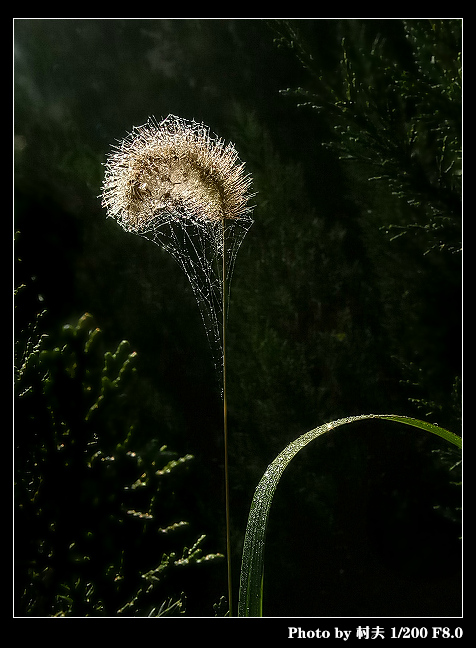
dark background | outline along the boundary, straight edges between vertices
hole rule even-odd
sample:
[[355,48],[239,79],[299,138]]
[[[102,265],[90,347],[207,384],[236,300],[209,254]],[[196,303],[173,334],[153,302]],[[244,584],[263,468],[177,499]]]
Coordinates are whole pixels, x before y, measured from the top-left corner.
[[[141,422],[138,447],[146,447],[151,438],[179,453],[194,454],[186,495],[173,504],[188,515],[198,533],[206,533],[209,551],[224,551],[221,402],[211,356],[193,294],[178,265],[158,247],[123,230],[103,212],[99,196],[105,158],[113,144],[152,115],[159,119],[170,113],[203,122],[224,139],[233,141],[254,180],[255,222],[239,251],[233,281],[228,333],[229,410],[233,555],[237,587],[243,537],[253,492],[268,463],[294,438],[318,425],[343,416],[367,413],[394,413],[425,418],[460,433],[459,395],[455,388],[461,365],[460,258],[450,245],[434,250],[421,229],[392,240],[390,224],[424,223],[424,215],[385,189],[369,187],[366,165],[343,163],[334,150],[321,145],[335,135],[331,110],[297,106],[298,100],[281,89],[312,86],[312,78],[292,50],[275,41],[283,27],[266,20],[135,20],[15,20],[15,224],[16,284],[27,284],[16,326],[46,308],[41,328],[53,338],[65,323],[74,325],[85,312],[91,313],[110,349],[126,338],[138,356],[134,407]],[[444,442],[394,424],[371,421],[346,426],[301,452],[282,478],[271,512],[266,553],[265,616],[448,616],[461,614],[459,499],[443,456]],[[315,19],[294,24],[326,75],[333,78],[341,61],[340,30],[355,30],[355,22]],[[188,615],[213,616],[213,604],[227,591],[225,563],[188,584]],[[360,20],[372,39],[383,36],[398,65],[409,66],[411,57],[401,20]],[[18,548],[19,574],[26,569],[22,553],[33,549]],[[22,425],[16,428],[17,446],[22,447]]]

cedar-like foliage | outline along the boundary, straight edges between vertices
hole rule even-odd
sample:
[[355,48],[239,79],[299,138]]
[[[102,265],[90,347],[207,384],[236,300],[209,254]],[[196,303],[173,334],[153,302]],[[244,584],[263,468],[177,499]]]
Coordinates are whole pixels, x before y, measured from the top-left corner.
[[15,468],[16,534],[15,570],[16,580],[15,615],[22,616],[158,616],[185,612],[186,600],[181,588],[186,588],[188,567],[215,560],[220,555],[203,555],[202,547],[205,536],[194,537],[187,521],[177,518],[176,499],[193,455],[180,456],[161,445],[158,438],[151,436],[147,447],[138,443],[136,428],[139,419],[130,404],[134,396],[135,351],[123,340],[114,352],[105,350],[101,332],[89,314],[83,315],[77,324],[63,326],[56,336],[41,333],[41,314],[18,336],[15,393],[16,398],[15,421],[16,431]]
[[332,139],[326,144],[336,151],[340,159],[357,163],[361,177],[369,184],[365,194],[368,201],[376,183],[384,185],[386,191],[404,202],[403,212],[408,222],[386,224],[393,233],[405,233],[419,229],[425,236],[427,252],[436,248],[454,253],[461,250],[461,177],[462,155],[461,129],[462,67],[461,20],[424,20],[390,21],[392,40],[385,37],[390,25],[375,27],[371,21],[347,21],[334,23],[336,45],[340,41],[340,55],[333,72],[322,60],[322,51],[310,49],[300,30],[301,25],[290,22],[277,23],[282,32],[281,41],[293,50],[309,74],[306,86],[283,91],[299,98],[300,103],[324,114],[334,131]]

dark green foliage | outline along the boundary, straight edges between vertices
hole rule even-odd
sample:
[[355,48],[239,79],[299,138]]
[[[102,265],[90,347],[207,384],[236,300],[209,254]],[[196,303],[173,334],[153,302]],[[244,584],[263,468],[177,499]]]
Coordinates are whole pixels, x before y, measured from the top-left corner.
[[404,202],[408,222],[401,224],[386,223],[388,227],[405,231],[423,230],[429,250],[435,248],[456,252],[461,249],[461,95],[462,89],[461,20],[410,20],[383,27],[364,21],[346,21],[334,24],[336,41],[341,40],[340,60],[334,70],[323,69],[320,52],[309,51],[297,28],[289,23],[283,24],[283,41],[295,49],[302,63],[309,72],[309,87],[286,91],[306,99],[303,104],[318,110],[332,126],[334,132],[330,145],[342,160],[358,162],[358,172],[369,188],[363,190],[369,202],[371,192],[381,193],[375,183],[383,183],[386,191]]
[[[145,446],[137,446],[140,402],[135,407],[134,364],[136,355],[125,340],[121,342],[114,353],[105,350],[101,332],[86,313],[75,326],[63,326],[57,336],[41,334],[41,316],[18,340],[18,361],[16,371],[16,486],[16,615],[72,616],[159,615],[183,612],[185,601],[179,588],[187,583],[179,573],[188,565],[196,566],[219,556],[202,554],[203,536],[194,540],[187,522],[177,516],[177,499],[183,474],[193,457],[188,454],[181,457],[170,451],[152,434]],[[176,549],[181,543],[192,541],[191,548]]]
[[[412,388],[410,398],[421,414],[447,416],[452,410],[454,419],[448,418],[445,423],[453,428],[458,425],[460,355],[457,350],[460,335],[461,247],[461,20],[394,20],[386,21],[344,20],[326,21],[315,29],[305,21],[274,22],[273,26],[280,34],[279,43],[291,48],[305,70],[302,87],[283,92],[301,101],[300,107],[318,111],[316,118],[328,127],[328,136],[323,136],[323,144],[339,156],[345,175],[344,193],[351,192],[353,203],[359,207],[355,244],[364,243],[360,263],[366,258],[370,264],[365,269],[370,291],[368,304],[360,303],[371,311],[380,305],[379,322],[386,334],[385,345],[400,366],[403,383]],[[449,372],[441,353],[451,354]],[[404,234],[405,242],[398,240]]]
[[[75,384],[83,406],[63,387],[61,416],[46,409],[40,375],[35,392],[24,395],[29,409],[17,408],[20,473],[28,458],[30,472],[47,439],[57,455],[51,425],[66,419],[75,436],[62,441],[66,448],[83,447],[99,418],[107,432],[97,442],[105,457],[114,456],[133,428],[130,446],[112,463],[96,461],[96,469],[111,475],[122,465],[114,484],[100,475],[115,506],[144,471],[137,458],[149,465],[163,445],[197,458],[176,468],[184,484],[169,501],[169,515],[157,516],[159,527],[188,520],[190,535],[164,548],[142,552],[142,529],[156,522],[125,515],[133,554],[143,574],[160,566],[162,558],[205,533],[213,550],[223,550],[221,410],[211,356],[191,289],[172,259],[149,242],[125,233],[103,214],[98,198],[106,152],[135,125],[172,113],[207,123],[219,136],[232,140],[255,181],[255,221],[238,254],[232,285],[228,334],[229,424],[234,558],[238,572],[245,526],[254,490],[268,464],[293,439],[323,422],[367,412],[392,412],[428,420],[458,433],[460,424],[461,327],[460,190],[460,21],[306,20],[283,23],[254,20],[24,20],[15,24],[16,227],[20,230],[23,265],[16,278],[42,297],[47,312],[29,350],[44,330],[51,363],[62,324],[90,311],[101,328],[94,389],[86,394]],[[456,557],[459,535],[457,481],[432,443],[407,439],[396,456],[394,436],[361,430],[305,452],[276,495],[268,533],[268,612],[327,615],[460,613],[459,558],[444,567],[429,549],[428,537],[445,539]],[[210,614],[226,585],[224,565],[215,580],[202,578],[202,614]],[[145,581],[135,579],[120,602],[111,583],[115,611],[132,601]],[[138,487],[127,495],[141,500],[126,509],[148,512],[152,495]],[[114,393],[114,384],[130,349],[113,356],[124,338],[136,352]],[[16,552],[16,560],[29,562],[36,554],[26,532]],[[189,590],[177,584],[152,603],[155,608]],[[34,426],[25,414],[38,402],[43,424]],[[103,391],[115,399],[113,408],[105,400],[84,420]],[[38,488],[27,476],[21,483],[26,495]],[[84,418],[78,423],[66,410],[66,402]],[[101,384],[108,349],[108,380]],[[114,545],[114,534],[100,541]],[[35,583],[44,588],[40,569]],[[277,48],[275,36],[288,44]]]
[[[459,22],[374,24],[370,21],[321,21],[325,24],[294,21],[278,27],[304,67],[301,89],[283,93],[302,102],[300,123],[314,126],[312,142],[321,142],[342,161],[342,174],[317,165],[313,170],[315,202],[312,208],[303,200],[303,174],[285,172],[276,155],[262,155],[268,175],[262,192],[260,173],[255,175],[265,216],[269,212],[271,227],[262,239],[258,284],[263,286],[259,304],[275,299],[277,307],[266,323],[263,347],[271,351],[266,369],[261,370],[265,386],[270,375],[269,412],[275,415],[265,447],[283,448],[276,439],[283,429],[292,437],[292,425],[282,425],[282,421],[300,422],[312,403],[318,412],[313,422],[327,418],[326,406],[339,415],[371,409],[413,412],[458,431],[460,424],[460,257],[461,237],[460,134],[461,104]],[[393,473],[395,442],[384,442],[378,452],[389,453],[377,471],[370,463],[368,446],[344,438],[336,447],[336,465],[327,469],[328,451],[313,454],[315,473],[312,489],[303,486],[303,471],[289,479],[289,489],[278,504],[278,522],[272,527],[271,572],[295,583],[297,597],[301,580],[290,575],[299,554],[301,564],[312,560],[312,550],[304,538],[296,550],[296,529],[315,526],[315,550],[332,551],[318,535],[332,519],[339,520],[334,533],[343,528],[356,540],[352,551],[343,545],[356,566],[366,553],[365,535],[371,528],[377,546],[384,545],[386,560],[401,565],[403,573],[447,571],[435,553],[428,550],[428,539],[436,528],[457,556],[459,489],[448,485],[451,478],[436,460],[423,467],[409,447],[398,470],[412,485],[404,485]],[[340,614],[348,603],[326,597],[326,610],[319,613],[312,594],[306,607],[309,613]],[[281,530],[282,520],[290,510],[303,510],[288,530],[288,553],[283,554],[287,533]],[[364,576],[347,564],[342,582],[353,588]],[[443,501],[451,501],[453,529],[434,514],[446,510]],[[278,577],[272,581],[269,607],[279,610]],[[336,571],[317,568],[313,579],[333,582]],[[346,211],[344,219],[328,201],[333,192],[341,193],[338,202]],[[374,598],[370,610],[386,609],[386,600]],[[266,406],[249,395],[242,401],[262,409]],[[381,475],[367,486],[368,470]],[[396,505],[392,488],[405,491]],[[337,486],[339,475],[354,495]],[[419,506],[413,505],[412,487],[419,492]],[[296,409],[292,417],[284,410],[292,402]],[[393,488],[379,481],[388,473]],[[300,614],[300,605],[281,613]],[[276,178],[276,186],[269,190],[269,178]],[[297,278],[294,272],[300,263],[303,272]],[[339,491],[347,505],[334,498]],[[276,248],[268,243],[272,239],[281,241]],[[247,436],[243,443],[259,444]],[[248,327],[240,326],[240,339]],[[308,515],[322,516],[311,522]],[[301,396],[308,406],[298,405]],[[427,478],[416,477],[421,470]]]

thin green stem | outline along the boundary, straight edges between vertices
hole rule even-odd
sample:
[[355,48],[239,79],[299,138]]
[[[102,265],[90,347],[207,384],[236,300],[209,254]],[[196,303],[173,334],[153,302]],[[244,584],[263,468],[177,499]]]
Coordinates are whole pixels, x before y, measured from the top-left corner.
[[225,498],[226,520],[226,548],[227,558],[228,592],[229,616],[232,617],[232,582],[231,559],[230,515],[229,477],[228,464],[228,431],[227,418],[226,363],[226,315],[227,311],[226,294],[226,256],[225,233],[225,217],[223,221],[222,274],[222,320],[223,368],[223,420],[224,442],[224,460],[225,482]]

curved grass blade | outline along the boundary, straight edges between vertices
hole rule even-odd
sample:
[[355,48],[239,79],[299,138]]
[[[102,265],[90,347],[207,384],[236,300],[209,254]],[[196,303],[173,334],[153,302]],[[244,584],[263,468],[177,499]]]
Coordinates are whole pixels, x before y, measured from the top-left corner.
[[275,490],[281,476],[288,465],[298,452],[312,441],[325,433],[342,425],[365,419],[384,419],[413,426],[435,434],[460,448],[462,444],[461,438],[455,434],[436,425],[408,417],[395,415],[378,415],[371,414],[344,418],[325,424],[306,433],[288,445],[268,467],[257,487],[252,502],[245,535],[240,581],[238,616],[243,617],[262,616],[264,561],[265,538],[268,516]]

